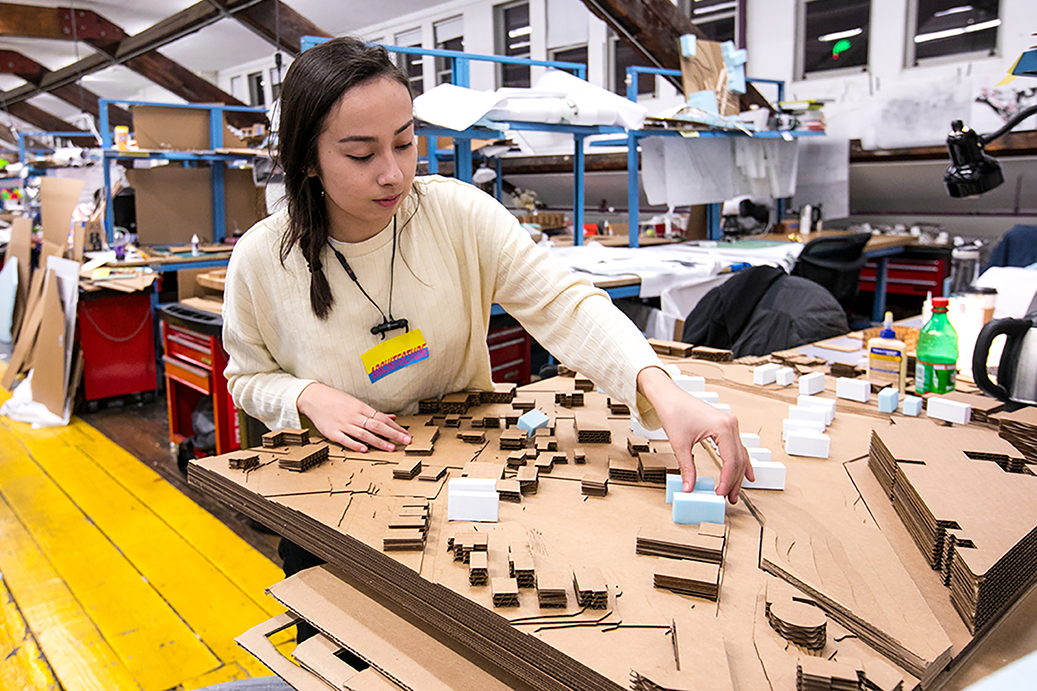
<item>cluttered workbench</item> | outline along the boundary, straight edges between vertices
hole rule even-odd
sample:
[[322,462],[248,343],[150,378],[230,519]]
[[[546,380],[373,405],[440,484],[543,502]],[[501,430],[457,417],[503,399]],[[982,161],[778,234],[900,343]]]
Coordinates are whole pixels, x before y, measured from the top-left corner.
[[[694,450],[703,489],[667,502],[667,477],[677,470],[669,444],[639,427],[626,409],[577,375],[424,401],[418,415],[400,419],[416,440],[403,451],[356,454],[299,429],[269,434],[257,449],[192,462],[188,481],[330,562],[269,588],[289,612],[240,636],[239,642],[298,689],[317,689],[378,682],[377,688],[660,689],[794,689],[798,683],[875,688],[962,688],[962,680],[1032,649],[1037,565],[1030,556],[1037,531],[1037,483],[1029,469],[1037,424],[1032,408],[1009,414],[973,400],[971,421],[961,424],[878,411],[874,404],[837,397],[837,382],[820,359],[789,351],[771,356],[801,376],[819,372],[823,390],[804,397],[835,414],[825,429],[830,448],[807,455],[783,439],[791,404],[805,405],[799,386],[760,382],[751,366],[713,361],[717,352],[673,344],[677,356],[664,358],[677,380],[701,397],[732,408],[756,463],[785,466],[781,479],[771,475],[724,512],[677,525],[679,503],[705,501],[709,480],[717,476],[717,456],[705,445]],[[305,619],[322,633],[286,658],[269,646],[267,636]],[[543,419],[529,435],[519,420],[539,410]],[[363,672],[346,665],[344,648],[371,667]],[[488,482],[494,496],[488,506],[479,492]],[[493,516],[465,514],[491,507]]]

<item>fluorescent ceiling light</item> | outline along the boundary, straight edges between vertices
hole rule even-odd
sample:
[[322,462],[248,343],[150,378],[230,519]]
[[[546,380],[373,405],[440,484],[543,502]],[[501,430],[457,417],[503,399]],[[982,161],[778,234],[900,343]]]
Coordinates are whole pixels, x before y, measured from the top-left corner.
[[964,5],[955,7],[945,10],[934,13],[933,17],[941,17],[964,12],[972,11],[974,8],[970,5]]
[[734,9],[737,5],[737,2],[726,2],[706,7],[697,7],[693,9],[693,15],[703,15],[711,13]]
[[521,42],[510,44],[508,47],[513,50],[524,48],[528,48],[530,45],[530,41]]
[[515,29],[509,31],[508,34],[509,38],[516,38],[522,36],[531,35],[531,26],[526,26]]
[[820,36],[818,40],[822,42],[830,42],[848,38],[859,35],[863,33],[863,29],[859,27],[852,29],[839,32],[835,32]]
[[914,43],[921,43],[951,37],[998,27],[1002,24],[1000,18],[988,21],[947,30],[942,31],[916,35],[914,39]]

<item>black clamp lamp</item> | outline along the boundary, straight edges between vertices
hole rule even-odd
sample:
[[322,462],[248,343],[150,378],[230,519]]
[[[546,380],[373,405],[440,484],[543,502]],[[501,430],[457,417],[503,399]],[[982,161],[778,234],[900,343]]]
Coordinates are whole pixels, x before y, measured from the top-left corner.
[[944,180],[951,197],[959,198],[976,196],[988,192],[1004,182],[1001,166],[995,159],[985,153],[984,147],[1011,130],[1025,119],[1037,113],[1037,104],[1022,110],[994,133],[981,135],[964,125],[961,120],[952,121],[952,130],[947,139],[947,144],[952,164],[945,173]]

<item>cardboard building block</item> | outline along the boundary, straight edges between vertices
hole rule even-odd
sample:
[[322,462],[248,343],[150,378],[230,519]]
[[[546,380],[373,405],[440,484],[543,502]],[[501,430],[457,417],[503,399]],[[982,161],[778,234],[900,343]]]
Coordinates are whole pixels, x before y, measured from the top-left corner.
[[971,419],[971,405],[939,396],[933,396],[928,398],[926,409],[928,417],[958,424],[968,424]]
[[780,365],[773,363],[759,365],[753,369],[753,384],[762,386],[776,382],[777,372],[781,369]]
[[776,383],[784,387],[792,385],[795,380],[795,373],[793,369],[788,367],[782,367],[776,374]]
[[896,411],[899,405],[899,392],[896,388],[890,387],[886,387],[879,392],[878,397],[878,402],[879,412],[884,413],[892,413]]
[[718,403],[711,403],[712,406],[726,413],[731,414],[731,408],[729,404],[716,402]]
[[654,441],[667,440],[668,437],[663,427],[656,430],[650,430],[646,428],[637,420],[632,415],[630,429],[634,435],[641,436],[646,439]]
[[756,480],[751,482],[743,478],[741,486],[745,488],[776,490],[785,490],[786,470],[785,464],[777,461],[757,461],[751,458],[751,463]]
[[785,452],[791,456],[802,456],[818,458],[828,458],[830,449],[830,437],[825,434],[803,430],[789,431],[785,444]]
[[448,481],[448,521],[498,522],[499,495],[496,489],[496,480],[485,478],[454,478]]
[[813,372],[801,376],[799,380],[800,394],[809,396],[823,392],[825,388],[825,375],[821,372]]
[[529,436],[533,435],[537,429],[545,428],[550,420],[547,415],[538,409],[534,409],[528,411],[519,417],[517,425],[519,429],[526,431]]
[[805,395],[800,395],[797,399],[797,406],[817,407],[826,411],[826,424],[829,425],[833,422],[836,410],[836,401],[833,399],[823,398],[815,396]]
[[755,448],[747,450],[752,463],[761,462],[770,462],[772,459],[772,453],[770,449],[764,448]]
[[788,419],[815,422],[819,422],[825,425],[828,425],[828,414],[826,410],[816,406],[808,406],[790,405]]
[[783,419],[782,437],[783,441],[787,440],[790,433],[795,432],[812,432],[818,434],[823,434],[825,430],[825,425],[820,422],[800,420],[795,420]]
[[691,376],[682,374],[673,377],[673,380],[680,388],[689,393],[705,391],[705,378],[700,376]]
[[922,398],[915,396],[907,395],[902,404],[902,411],[904,415],[916,417],[921,413],[923,400]]
[[[672,503],[674,493],[678,493],[683,491],[683,479],[681,475],[675,474],[668,474],[666,477],[666,504]],[[696,492],[702,491],[707,492],[712,492],[716,490],[713,477],[700,477],[696,479],[694,490]]]
[[691,493],[678,492],[673,494],[672,509],[673,522],[679,524],[724,523],[726,499],[711,492],[704,492],[696,491]]
[[720,403],[719,394],[715,392],[689,392],[694,396],[700,400],[709,403]]
[[748,449],[759,448],[761,442],[759,434],[753,433],[740,433],[740,438],[743,445]]
[[869,381],[861,379],[853,379],[845,377],[841,377],[837,379],[837,397],[855,401],[863,403],[867,403],[870,399],[871,393],[871,386]]

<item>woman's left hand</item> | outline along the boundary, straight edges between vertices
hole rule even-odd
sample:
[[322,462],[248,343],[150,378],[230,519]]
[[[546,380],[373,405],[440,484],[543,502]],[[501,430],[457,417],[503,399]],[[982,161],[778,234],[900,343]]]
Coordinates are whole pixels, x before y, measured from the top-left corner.
[[696,478],[692,449],[698,443],[710,437],[717,444],[723,464],[716,494],[727,498],[734,505],[740,492],[742,478],[755,479],[747,451],[741,442],[737,418],[721,411],[685,392],[659,367],[646,367],[637,375],[638,389],[653,405],[665,431],[678,461],[683,479],[683,488],[686,493],[693,490]]

